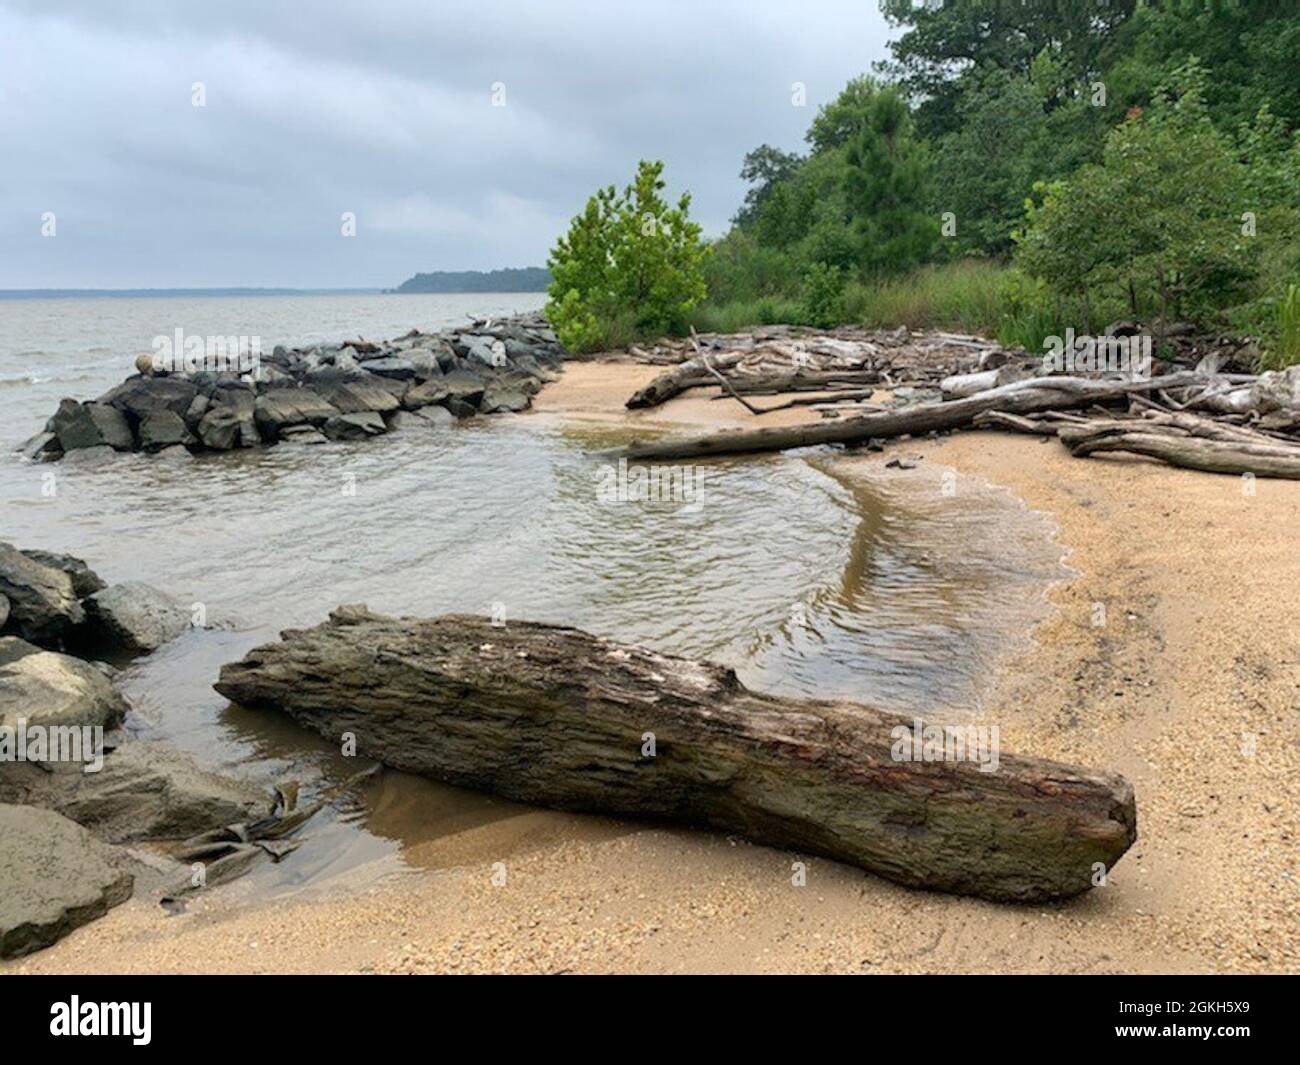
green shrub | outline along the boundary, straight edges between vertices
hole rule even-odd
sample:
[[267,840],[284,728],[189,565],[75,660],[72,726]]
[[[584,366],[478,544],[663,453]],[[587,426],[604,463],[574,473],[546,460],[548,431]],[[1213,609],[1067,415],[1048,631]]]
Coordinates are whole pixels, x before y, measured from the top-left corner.
[[845,288],[845,275],[839,268],[818,262],[811,264],[804,274],[801,307],[803,321],[825,329],[842,323],[843,299]]
[[570,350],[579,352],[624,345],[640,336],[655,336],[685,328],[688,312],[707,295],[702,265],[708,251],[698,225],[688,220],[690,196],[685,193],[673,208],[663,198],[662,162],[640,162],[634,182],[619,195],[612,185],[597,192],[555,245],[548,262],[553,277],[546,312],[562,343]]

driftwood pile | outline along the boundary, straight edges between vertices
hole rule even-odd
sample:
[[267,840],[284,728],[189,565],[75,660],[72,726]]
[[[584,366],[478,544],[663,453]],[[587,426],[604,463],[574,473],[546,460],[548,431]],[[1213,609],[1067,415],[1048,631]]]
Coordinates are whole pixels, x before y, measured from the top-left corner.
[[[674,348],[682,360],[626,401],[629,408],[653,407],[690,388],[721,384],[720,399],[733,398],[757,416],[798,404],[851,400],[857,405],[853,415],[818,424],[728,431],[634,443],[622,453],[631,460],[678,460],[781,450],[831,443],[851,446],[964,428],[996,428],[1058,437],[1076,457],[1119,451],[1206,472],[1300,479],[1300,367],[1260,375],[1217,372],[1214,360],[1201,360],[1195,368],[1181,369],[1157,362],[1148,378],[1113,373],[1041,375],[1042,360],[977,338],[946,334],[910,335],[903,330],[890,334],[693,337]],[[767,408],[755,407],[749,395],[815,391],[816,398],[797,397]]]
[[[778,326],[748,334],[707,334],[680,340],[666,340],[651,348],[631,347],[628,354],[637,361],[670,368],[626,401],[629,409],[654,407],[691,388],[722,384],[729,394],[737,397],[813,391],[822,397],[811,402],[828,405],[868,398],[878,388],[937,388],[955,367],[985,370],[1008,364],[1015,355],[992,342],[971,336],[948,333],[911,334],[905,329],[872,332],[849,328],[821,332]],[[789,403],[760,410],[748,406],[756,415],[795,404]]]

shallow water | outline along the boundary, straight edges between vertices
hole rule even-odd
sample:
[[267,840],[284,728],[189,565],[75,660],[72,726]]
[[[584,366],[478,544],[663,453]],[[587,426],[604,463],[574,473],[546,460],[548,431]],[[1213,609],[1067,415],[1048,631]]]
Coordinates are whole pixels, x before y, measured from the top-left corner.
[[[136,711],[130,726],[142,735],[169,739],[212,767],[233,768],[268,783],[286,772],[307,782],[341,779],[358,768],[317,737],[272,714],[228,706],[211,688],[220,667],[287,627],[316,624],[339,603],[360,602],[392,614],[482,613],[572,624],[602,635],[728,663],[753,687],[794,695],[840,696],[905,710],[962,716],[978,713],[982,678],[1046,610],[1043,592],[1064,570],[1048,524],[1004,493],[967,480],[945,481],[939,469],[886,470],[879,461],[816,452],[708,464],[693,500],[683,503],[604,502],[600,493],[605,462],[595,453],[622,440],[618,431],[541,413],[476,420],[447,431],[409,430],[367,442],[207,456],[178,466],[137,454],[95,468],[24,464],[7,453],[0,461],[1,539],[81,555],[107,580],[144,579],[205,610],[209,624],[127,669],[121,682]],[[418,855],[421,844],[528,813],[524,807],[387,772],[311,826],[301,850],[251,879],[259,891],[319,882],[373,859]],[[28,436],[58,400],[43,384],[40,396],[1,394],[6,436]],[[115,364],[100,387],[65,389],[90,396],[126,373]],[[554,815],[559,831],[580,831],[580,819]]]

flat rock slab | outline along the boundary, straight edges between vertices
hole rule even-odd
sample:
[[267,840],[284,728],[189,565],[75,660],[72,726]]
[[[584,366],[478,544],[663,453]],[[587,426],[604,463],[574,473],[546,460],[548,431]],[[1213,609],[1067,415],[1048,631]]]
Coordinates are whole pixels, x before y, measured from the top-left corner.
[[0,934],[0,957],[11,958],[48,947],[77,928],[100,917],[132,896],[133,876],[118,865],[118,855],[76,823],[50,810],[0,804]]
[[130,741],[106,755],[98,772],[84,772],[81,767],[61,765],[54,771],[25,763],[0,765],[0,802],[13,802],[53,809],[90,830],[99,838],[116,844],[147,840],[181,840],[226,825],[244,823],[269,815],[271,803],[266,793],[252,784],[201,769],[190,756],[159,742]]
[[17,637],[0,637],[0,726],[16,729],[21,718],[30,726],[98,726],[108,729],[118,727],[129,706],[109,679],[98,668],[78,658],[40,648]]

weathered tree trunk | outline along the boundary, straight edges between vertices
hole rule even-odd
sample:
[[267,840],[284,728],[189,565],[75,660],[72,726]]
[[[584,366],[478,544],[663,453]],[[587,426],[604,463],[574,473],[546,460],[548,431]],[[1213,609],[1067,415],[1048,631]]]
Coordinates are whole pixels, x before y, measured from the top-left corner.
[[1192,374],[1175,374],[1143,383],[1064,377],[1035,378],[992,389],[961,400],[917,405],[896,411],[872,414],[821,424],[729,431],[633,444],[619,454],[632,460],[672,460],[782,450],[828,443],[852,443],[969,426],[980,413],[993,410],[1016,414],[1064,409],[1123,399],[1134,392],[1190,384],[1198,379]]
[[[625,406],[629,409],[653,407],[661,404],[690,388],[717,384],[716,378],[708,372],[703,359],[698,356],[683,362],[659,375],[627,400]],[[733,366],[754,352],[748,349],[724,353],[713,353],[708,356],[708,364],[716,370],[722,370]]]
[[373,615],[363,607],[341,607],[315,629],[293,630],[222,669],[217,691],[243,705],[278,709],[333,740],[351,732],[360,752],[400,769],[521,801],[569,810],[660,818],[742,834],[759,842],[852,863],[904,884],[1007,901],[1034,901],[1078,894],[1093,885],[1099,868],[1112,866],[1135,839],[1135,807],[1131,785],[1117,776],[1004,753],[991,773],[970,760],[895,760],[904,734],[911,736],[913,720],[854,703],[781,699],[748,691],[727,668],[606,641],[574,629],[521,622],[498,627],[481,618],[397,619]]
[[1125,425],[1104,424],[1061,428],[1058,435],[1076,457],[1084,457],[1101,452],[1123,452],[1155,458],[1174,466],[1208,472],[1237,475],[1247,473],[1266,478],[1300,479],[1300,448],[1279,443],[1275,446],[1233,440],[1181,435],[1149,429],[1139,420]]

